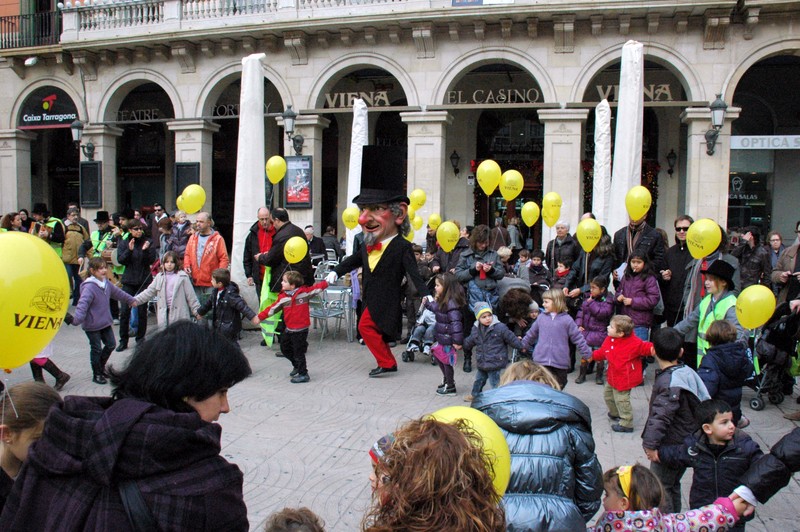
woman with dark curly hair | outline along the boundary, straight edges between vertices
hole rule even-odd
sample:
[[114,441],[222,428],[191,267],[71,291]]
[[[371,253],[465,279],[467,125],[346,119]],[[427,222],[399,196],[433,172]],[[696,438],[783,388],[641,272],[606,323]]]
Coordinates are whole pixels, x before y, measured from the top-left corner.
[[243,473],[221,455],[221,428],[216,422],[220,415],[230,411],[227,397],[228,389],[252,374],[249,364],[239,347],[209,329],[184,320],[167,327],[137,347],[125,368],[111,371],[112,397],[69,396],[50,409],[41,438],[30,450],[0,517],[0,531],[56,530],[140,530],[247,531],[249,527],[242,489]]
[[373,490],[373,503],[362,524],[362,530],[369,532],[426,532],[430,531],[487,532],[499,532],[505,530],[505,518],[493,485],[489,459],[483,450],[480,436],[461,420],[453,425],[431,419],[409,421],[394,433],[383,437],[370,449],[374,470],[370,478]]

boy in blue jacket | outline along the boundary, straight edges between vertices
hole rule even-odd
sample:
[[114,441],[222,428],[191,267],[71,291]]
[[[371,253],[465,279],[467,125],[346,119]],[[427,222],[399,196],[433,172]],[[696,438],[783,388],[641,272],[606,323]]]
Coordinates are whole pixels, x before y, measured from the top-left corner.
[[[662,447],[656,454],[661,464],[676,467],[692,467],[694,472],[689,501],[690,508],[699,508],[733,492],[752,463],[763,454],[758,444],[751,439],[746,433],[736,430],[731,407],[725,400],[711,399],[700,403],[695,412],[696,419],[701,429],[687,437],[682,445],[671,445]],[[744,531],[746,518],[740,521],[731,531]]]
[[466,396],[463,400],[470,402],[480,393],[488,380],[494,389],[498,387],[501,373],[508,364],[508,346],[522,350],[522,341],[512,333],[508,327],[497,319],[493,313],[490,305],[486,302],[477,302],[474,306],[476,321],[472,328],[470,335],[464,340],[464,349],[473,349],[476,354],[477,371],[471,394]]

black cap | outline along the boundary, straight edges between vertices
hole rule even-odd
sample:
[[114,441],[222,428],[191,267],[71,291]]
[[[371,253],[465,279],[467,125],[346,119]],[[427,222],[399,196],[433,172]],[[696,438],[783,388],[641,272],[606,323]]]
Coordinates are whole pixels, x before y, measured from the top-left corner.
[[361,178],[361,189],[360,194],[353,198],[353,203],[359,205],[380,204],[397,202],[410,203],[409,199],[405,191],[405,175],[406,159],[402,148],[396,147],[370,146],[363,146]]
[[733,278],[735,271],[735,267],[723,260],[719,259],[713,262],[707,269],[701,271],[700,273],[712,275],[726,281],[728,290],[735,290],[735,285]]
[[43,216],[47,216],[49,213],[49,211],[46,204],[44,203],[35,203],[31,212],[34,214],[38,214]]
[[130,208],[125,208],[119,213],[120,217],[124,218],[129,220],[134,218],[135,216],[134,210]]
[[97,211],[96,217],[93,221],[97,223],[103,223],[108,222],[110,221],[109,212],[107,211]]

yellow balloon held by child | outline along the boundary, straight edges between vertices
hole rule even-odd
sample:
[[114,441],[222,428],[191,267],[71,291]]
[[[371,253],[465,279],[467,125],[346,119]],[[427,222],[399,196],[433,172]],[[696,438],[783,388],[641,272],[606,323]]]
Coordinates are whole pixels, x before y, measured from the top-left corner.
[[342,221],[346,228],[351,230],[355,228],[358,224],[358,220],[360,213],[359,209],[356,207],[347,207],[342,213]]
[[540,211],[539,207],[535,202],[529,201],[524,204],[521,210],[521,214],[523,221],[528,227],[532,227],[537,221],[540,215]]
[[428,225],[429,225],[431,229],[435,230],[439,227],[442,222],[441,216],[436,213],[432,213],[434,214],[429,215],[428,221]]
[[582,248],[586,253],[590,253],[597,245],[602,235],[602,229],[599,223],[594,219],[588,218],[581,221],[578,226],[576,232],[577,238]]
[[511,469],[511,457],[508,445],[501,429],[492,419],[482,412],[474,408],[463,406],[450,406],[438,410],[429,416],[435,420],[450,424],[462,419],[479,436],[485,453],[490,464],[490,469],[493,473],[493,485],[499,500],[504,495],[510,479]]
[[776,300],[772,291],[767,287],[763,285],[751,285],[743,290],[736,299],[736,315],[739,322],[742,326],[748,329],[755,329],[765,324],[774,313],[776,306]]
[[720,245],[722,237],[721,230],[718,224],[713,220],[706,218],[695,221],[691,225],[687,233],[686,242],[692,257],[699,260],[714,252]]
[[44,240],[24,232],[2,232],[0,238],[0,286],[3,295],[0,301],[0,336],[4,345],[0,351],[0,368],[16,368],[32,360],[55,336],[61,325],[69,304],[69,281],[62,260]]
[[426,193],[421,189],[414,189],[409,195],[410,204],[416,211],[420,208],[425,205],[426,199]]
[[635,221],[643,218],[648,212],[652,203],[652,197],[650,191],[642,185],[631,188],[627,193],[625,200],[626,209],[630,219]]
[[460,232],[457,226],[452,222],[447,221],[442,223],[438,228],[436,234],[437,240],[441,248],[448,253],[454,249],[460,237]]
[[206,200],[206,194],[203,188],[197,184],[191,184],[184,189],[181,195],[185,209],[183,209],[188,214],[193,214],[201,210]]
[[516,170],[508,170],[502,174],[499,186],[501,194],[506,201],[510,201],[516,198],[522,191],[524,184],[524,179],[520,172]]
[[300,262],[307,254],[308,250],[308,244],[305,238],[298,236],[294,236],[287,241],[284,247],[284,256],[288,263],[293,264]]
[[500,183],[501,175],[501,168],[494,160],[488,159],[480,163],[477,169],[476,176],[478,182],[481,188],[487,196],[492,194]]
[[285,176],[287,169],[286,161],[283,157],[276,155],[269,158],[266,164],[265,168],[268,180],[274,185],[279,183]]

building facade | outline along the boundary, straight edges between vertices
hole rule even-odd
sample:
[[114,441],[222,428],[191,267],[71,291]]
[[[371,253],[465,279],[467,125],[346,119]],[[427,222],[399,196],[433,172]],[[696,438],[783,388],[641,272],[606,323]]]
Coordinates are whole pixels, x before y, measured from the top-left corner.
[[[211,211],[224,233],[231,226],[239,142],[238,109],[243,56],[263,51],[265,144],[251,146],[269,155],[294,153],[280,116],[289,104],[299,113],[294,132],[303,136],[302,154],[310,157],[310,206],[292,211],[293,222],[341,226],[339,214],[352,198],[346,198],[353,99],[362,97],[369,107],[369,143],[402,148],[407,153],[407,187],[425,189],[428,199],[420,215],[435,213],[469,224],[493,221],[496,212],[511,218],[525,200],[541,201],[543,193],[554,190],[563,197],[562,217],[574,224],[591,204],[594,106],[605,97],[614,105],[623,43],[631,39],[643,43],[645,58],[645,103],[642,182],[654,193],[653,222],[671,232],[673,218],[680,213],[713,218],[724,226],[758,225],[781,230],[788,242],[800,205],[794,135],[800,134],[800,104],[794,96],[800,88],[800,1],[760,1],[446,0],[191,0],[91,1],[53,5],[20,3],[19,14],[0,18],[0,208],[4,213],[43,200],[58,214],[69,200],[83,200],[88,212],[145,206],[159,200],[172,208],[183,185],[199,181],[211,199]],[[516,202],[485,196],[473,179],[477,164],[488,157],[523,174],[526,186]],[[73,145],[68,126],[77,118],[85,123],[82,142],[94,144],[94,165],[80,192],[79,162],[88,158]],[[709,105],[720,94],[729,107],[712,155],[707,154],[706,134],[712,126]],[[284,204],[293,184],[284,182],[273,192],[273,205]],[[551,237],[537,225],[530,235],[535,246]]]

